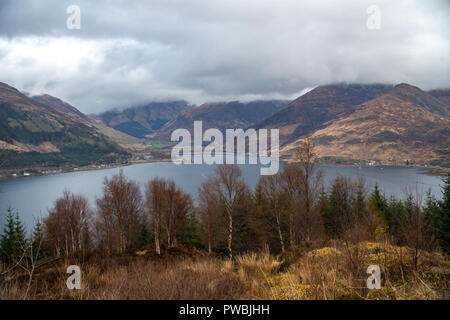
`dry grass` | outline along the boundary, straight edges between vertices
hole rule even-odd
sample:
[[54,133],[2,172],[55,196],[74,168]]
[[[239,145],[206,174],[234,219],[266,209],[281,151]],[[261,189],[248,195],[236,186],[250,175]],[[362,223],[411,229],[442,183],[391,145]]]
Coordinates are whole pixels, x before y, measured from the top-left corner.
[[[38,272],[34,279],[29,298],[34,299],[213,299],[226,299],[449,299],[450,262],[439,253],[421,253],[417,267],[413,265],[413,253],[411,249],[396,247],[381,243],[362,243],[358,245],[346,246],[341,243],[331,247],[327,247],[310,251],[299,248],[276,258],[267,252],[244,254],[231,261],[217,257],[210,257],[203,253],[191,251],[187,254],[181,250],[174,255],[155,257],[153,253],[145,250],[126,256],[101,259],[101,264],[90,260],[80,265],[82,270],[82,290],[69,291],[64,284],[68,276],[65,272],[65,263],[61,262]],[[23,299],[26,283],[20,274],[0,279],[0,299]],[[369,291],[365,286],[367,276],[365,272],[369,264],[379,264],[382,270],[382,289]]]

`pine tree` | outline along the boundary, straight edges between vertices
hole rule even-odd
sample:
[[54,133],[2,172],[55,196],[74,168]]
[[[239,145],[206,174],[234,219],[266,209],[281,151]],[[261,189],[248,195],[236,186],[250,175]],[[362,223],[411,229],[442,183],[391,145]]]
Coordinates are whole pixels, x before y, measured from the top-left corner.
[[371,209],[378,213],[378,214],[383,221],[384,219],[383,223],[386,224],[389,228],[393,223],[393,218],[390,211],[389,210],[388,202],[384,194],[382,194],[378,186],[378,184],[375,184],[375,186],[370,198],[369,207]]
[[14,241],[15,235],[14,216],[11,208],[9,208],[8,213],[6,217],[6,221],[0,241],[0,248],[1,260],[6,263],[10,262],[13,254]]
[[14,224],[15,230],[16,250],[19,252],[23,252],[24,249],[27,243],[26,234],[25,229],[22,222],[21,221],[17,212],[16,211]]
[[43,236],[43,229],[41,221],[37,221],[34,227],[31,240],[31,251],[33,254],[33,260],[38,260],[42,258],[43,258],[42,248]]
[[140,249],[148,245],[152,242],[152,235],[148,228],[145,224],[141,224],[139,228],[139,233],[136,244],[136,248],[139,249]]
[[444,181],[444,185],[442,188],[443,197],[441,201],[439,201],[439,209],[435,210],[433,219],[435,228],[436,236],[440,246],[445,253],[450,254],[450,172],[447,177]]
[[196,216],[192,212],[187,218],[187,224],[184,237],[182,241],[183,245],[193,247],[200,248],[204,249],[204,247],[201,240],[199,236],[201,228],[200,222],[198,220]]
[[24,253],[25,248],[27,243],[26,239],[25,230],[17,212],[14,214],[12,209],[9,208],[3,233],[0,239],[0,248],[1,258],[3,262],[8,263],[15,261],[21,258]]

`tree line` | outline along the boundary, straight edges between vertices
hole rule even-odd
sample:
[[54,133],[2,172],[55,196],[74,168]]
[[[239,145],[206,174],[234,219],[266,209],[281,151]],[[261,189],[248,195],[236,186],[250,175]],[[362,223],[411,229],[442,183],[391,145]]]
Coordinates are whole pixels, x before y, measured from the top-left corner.
[[60,257],[89,252],[104,254],[121,254],[128,251],[151,246],[158,255],[163,249],[180,245],[189,246],[233,257],[233,254],[260,250],[268,246],[273,253],[281,253],[297,246],[322,247],[335,240],[351,243],[370,241],[387,240],[394,244],[414,248],[418,256],[421,250],[434,250],[438,248],[447,254],[450,252],[450,174],[444,181],[442,201],[428,193],[423,204],[420,195],[410,192],[406,200],[387,198],[377,186],[369,192],[363,179],[354,180],[343,176],[337,176],[327,189],[324,185],[322,173],[319,169],[313,143],[306,138],[302,145],[297,148],[293,162],[286,164],[278,174],[271,176],[262,176],[253,191],[243,180],[241,171],[237,165],[218,165],[214,174],[199,187],[196,206],[191,196],[180,189],[174,181],[162,178],[155,178],[149,181],[142,191],[136,182],[128,179],[122,172],[103,181],[103,195],[96,200],[96,208],[91,208],[86,197],[66,191],[56,200],[47,217],[37,223],[29,240],[17,213],[9,210],[0,241],[1,260],[5,263],[13,263],[21,259],[37,258],[44,255]]

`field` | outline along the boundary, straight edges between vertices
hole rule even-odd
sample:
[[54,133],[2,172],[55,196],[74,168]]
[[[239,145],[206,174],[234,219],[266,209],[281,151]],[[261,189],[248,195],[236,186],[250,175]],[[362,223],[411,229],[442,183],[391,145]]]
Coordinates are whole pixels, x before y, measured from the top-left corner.
[[[231,260],[194,249],[175,247],[163,250],[160,257],[150,248],[102,258],[93,254],[66,260],[62,259],[44,262],[44,266],[37,268],[31,278],[28,272],[3,273],[0,285],[0,299],[177,299],[198,299],[202,300],[219,299],[268,299],[283,300],[378,299],[449,299],[450,262],[439,253],[419,252],[418,264],[414,263],[415,251],[405,247],[395,247],[382,242],[365,242],[353,245],[337,242],[318,249],[296,248],[278,256],[271,255],[267,250],[259,253],[243,254]],[[80,265],[82,271],[81,290],[69,290],[66,286],[66,267],[72,264]],[[374,264],[379,265],[382,273],[381,290],[370,290],[366,288],[367,267]]]

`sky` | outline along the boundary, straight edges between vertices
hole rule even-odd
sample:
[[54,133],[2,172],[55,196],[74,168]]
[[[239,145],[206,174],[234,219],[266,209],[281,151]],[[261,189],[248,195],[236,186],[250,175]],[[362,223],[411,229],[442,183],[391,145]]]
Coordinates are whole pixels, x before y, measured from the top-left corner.
[[[292,0],[94,0],[0,0],[0,80],[32,95],[47,93],[67,101],[85,113],[97,113],[114,108],[123,108],[152,101],[185,100],[193,104],[215,101],[269,99],[292,99],[319,85],[340,82],[375,83],[409,83],[425,90],[450,87],[450,1],[440,0],[356,0],[352,1],[312,0],[308,1]],[[73,5],[78,6],[80,14],[79,29],[72,13],[68,8]]]

